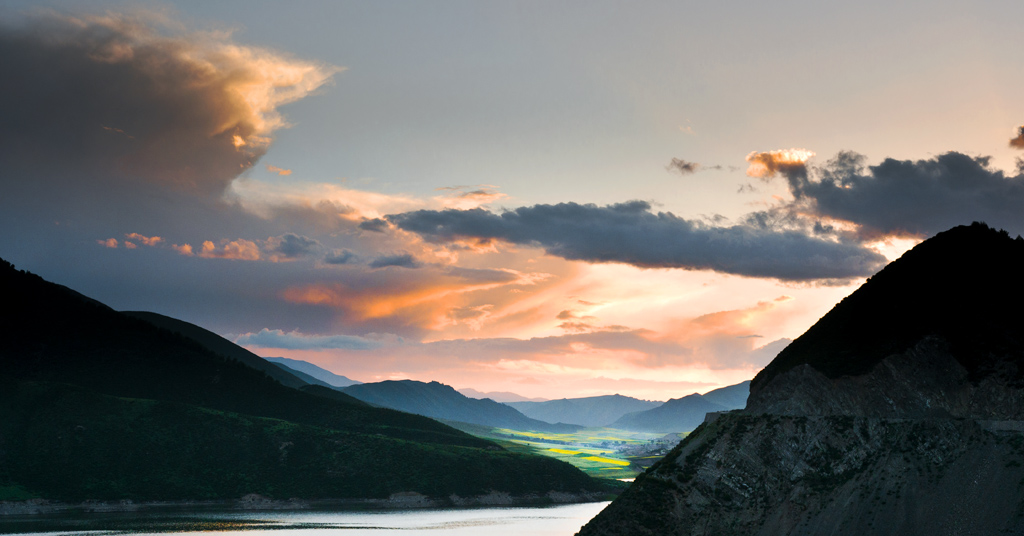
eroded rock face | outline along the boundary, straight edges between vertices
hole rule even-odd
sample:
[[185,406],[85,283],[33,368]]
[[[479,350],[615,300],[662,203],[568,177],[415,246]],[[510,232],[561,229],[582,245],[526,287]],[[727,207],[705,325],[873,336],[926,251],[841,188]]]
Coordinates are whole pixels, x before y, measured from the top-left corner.
[[971,381],[968,372],[951,354],[946,343],[938,338],[926,338],[907,351],[886,357],[864,375],[829,378],[808,364],[800,365],[772,378],[751,391],[746,411],[753,414],[799,415],[810,416],[841,415],[902,419],[939,418],[960,418],[1002,420],[1024,420],[1024,391],[1018,388],[1010,375],[1017,371],[993,371],[979,380]]
[[762,415],[755,416],[733,413],[699,428],[582,530],[580,536],[645,535],[902,535],[979,535],[1024,533],[1024,498],[1020,491],[1024,478],[1024,436],[1017,433],[992,432],[970,419],[885,419],[844,416],[805,417]]

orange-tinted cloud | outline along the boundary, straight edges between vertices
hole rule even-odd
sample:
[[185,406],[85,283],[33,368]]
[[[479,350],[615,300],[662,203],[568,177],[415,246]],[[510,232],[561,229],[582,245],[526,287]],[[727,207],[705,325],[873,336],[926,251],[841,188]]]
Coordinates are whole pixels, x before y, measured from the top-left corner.
[[[91,180],[118,183],[128,180],[193,193],[220,195],[230,182],[265,153],[274,132],[288,125],[277,108],[304,97],[325,84],[339,69],[233,43],[228,32],[185,33],[164,17],[145,13],[67,16],[50,13],[35,17],[24,27],[5,28],[0,51],[10,83],[0,85],[0,100],[19,103],[0,125],[0,138],[19,140],[17,150],[26,155],[57,153],[62,160],[51,165],[84,166],[98,172]],[[81,174],[66,178],[45,178],[46,182],[61,180],[74,187]],[[21,156],[2,154],[4,161]]]
[[287,176],[292,174],[292,170],[282,168],[268,164],[266,167],[267,170],[280,176]]
[[219,246],[210,241],[204,241],[198,255],[205,258],[219,258],[223,259],[255,261],[260,259],[260,248],[254,241],[242,239],[232,241],[222,240]]
[[97,243],[105,247],[110,248],[118,248],[118,240],[114,238],[110,238],[103,240],[97,240]]
[[750,165],[747,171],[747,175],[755,178],[766,179],[773,177],[778,173],[786,173],[791,171],[805,169],[806,162],[816,154],[811,150],[795,149],[778,150],[763,152],[752,152],[745,158]]
[[129,240],[133,240],[147,246],[155,246],[163,242],[163,238],[157,236],[147,237],[138,233],[129,233],[124,236]]
[[192,246],[188,244],[183,244],[179,245],[175,244],[170,246],[172,250],[176,251],[180,254],[187,256],[193,255],[193,251]]
[[1009,141],[1009,146],[1015,148],[1024,149],[1024,126],[1020,126],[1018,130],[1017,136],[1013,138]]

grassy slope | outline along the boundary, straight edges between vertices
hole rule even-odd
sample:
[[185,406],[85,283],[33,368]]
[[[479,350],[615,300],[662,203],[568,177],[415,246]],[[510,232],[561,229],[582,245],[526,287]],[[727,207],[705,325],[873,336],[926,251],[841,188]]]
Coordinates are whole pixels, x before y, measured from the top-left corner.
[[13,499],[29,494],[51,498],[132,499],[230,497],[257,491],[276,498],[377,496],[398,491],[415,491],[440,497],[459,492],[498,490],[520,493],[601,488],[574,467],[535,457],[513,456],[490,443],[424,417],[368,406],[340,393],[309,388],[301,391],[285,387],[261,372],[220,356],[190,340],[121,314],[93,300],[0,262],[0,290],[10,319],[2,325],[5,344],[0,347],[0,490]]

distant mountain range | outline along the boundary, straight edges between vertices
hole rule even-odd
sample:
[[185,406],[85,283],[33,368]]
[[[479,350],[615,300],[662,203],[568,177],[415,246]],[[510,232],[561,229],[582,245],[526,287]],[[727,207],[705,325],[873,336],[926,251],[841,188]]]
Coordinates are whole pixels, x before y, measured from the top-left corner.
[[591,397],[553,400],[542,402],[516,402],[506,403],[529,417],[548,422],[563,422],[583,425],[590,427],[599,427],[609,425],[628,413],[652,409],[660,406],[662,402],[647,401],[616,394]]
[[718,416],[696,429],[579,532],[580,536],[739,534],[773,534],[793,536],[898,534],[907,536],[1024,534],[1024,501],[1020,492],[1024,477],[1024,327],[1024,240],[977,223],[948,230],[917,245],[863,284],[793,342],[753,379],[746,409]]
[[0,501],[39,497],[62,500],[117,500],[234,499],[253,492],[272,498],[386,498],[392,493],[413,491],[444,500],[503,491],[519,495],[602,490],[604,486],[571,466],[553,459],[508,452],[501,447],[421,416],[371,406],[341,392],[305,382],[202,328],[153,313],[121,313],[60,285],[53,284],[0,260],[0,294],[5,312],[0,337]]
[[280,357],[268,357],[263,359],[279,366],[285,367],[289,371],[293,373],[298,372],[299,377],[305,379],[310,383],[316,383],[315,381],[311,381],[307,378],[312,378],[330,387],[342,388],[363,383],[334,373],[306,361]]
[[510,406],[487,399],[476,399],[467,397],[449,386],[436,382],[427,383],[410,380],[400,380],[356,385],[344,388],[344,393],[375,406],[385,407],[438,419],[502,428],[563,433],[579,430],[583,426],[557,423],[551,423],[529,418]]
[[750,381],[714,390],[703,395],[695,394],[665,402],[648,401],[620,395],[614,395],[554,400],[543,402],[513,402],[507,403],[529,417],[548,422],[562,422],[583,425],[589,427],[606,427],[653,433],[674,433],[691,431],[703,422],[707,413],[739,409],[745,407]]
[[470,398],[480,399],[489,398],[497,402],[505,403],[514,402],[543,402],[549,400],[545,398],[530,398],[510,392],[481,392],[475,389],[469,388],[461,388],[457,391]]
[[714,390],[704,394],[693,394],[676,399],[672,399],[652,409],[627,414],[609,425],[610,427],[628,430],[657,433],[668,432],[690,432],[703,422],[707,413],[728,411],[743,408],[746,404],[750,381],[746,381],[739,384]]

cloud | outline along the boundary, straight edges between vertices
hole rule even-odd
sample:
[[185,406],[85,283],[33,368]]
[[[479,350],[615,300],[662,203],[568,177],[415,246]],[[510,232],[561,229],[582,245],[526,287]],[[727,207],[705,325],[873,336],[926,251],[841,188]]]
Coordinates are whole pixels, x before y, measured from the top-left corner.
[[381,268],[393,266],[412,269],[419,268],[423,265],[410,254],[406,253],[401,254],[385,255],[378,257],[369,263],[370,268]]
[[269,172],[275,173],[281,176],[288,176],[292,174],[292,170],[286,169],[271,165],[267,165],[266,168]]
[[324,262],[333,265],[338,265],[351,264],[357,262],[359,256],[350,250],[342,249],[342,250],[334,252],[325,257]]
[[358,227],[364,230],[381,233],[385,232],[389,226],[387,221],[379,218],[375,218],[371,219],[367,219],[359,223]]
[[170,246],[171,249],[182,255],[187,256],[193,256],[193,251],[192,246],[188,244],[175,244]]
[[977,221],[984,221],[998,227],[1024,232],[1024,175],[1006,176],[1002,171],[991,169],[989,157],[975,157],[956,152],[949,152],[932,158],[915,161],[888,159],[875,166],[864,166],[865,156],[851,152],[840,152],[824,166],[812,170],[810,178],[797,182],[790,181],[790,190],[795,199],[784,208],[805,217],[853,223],[859,239],[870,240],[887,236],[926,237],[954,226]]
[[695,173],[701,166],[699,163],[691,162],[677,158],[673,158],[666,167],[669,171],[675,171],[682,175],[685,175]]
[[[218,194],[267,150],[273,133],[287,124],[276,108],[307,95],[328,81],[337,68],[292,59],[263,49],[236,45],[223,34],[173,34],[169,28],[158,28],[156,17],[117,15],[71,17],[50,14],[32,19],[23,26],[0,26],[0,50],[7,82],[0,86],[0,102],[16,102],[18,106],[4,106],[0,123],[0,156],[5,162],[30,163],[42,169],[84,167],[104,171],[87,179],[137,189],[139,181],[175,190]],[[80,175],[55,174],[41,180],[76,189],[85,188]]]
[[265,328],[256,333],[247,333],[234,338],[235,343],[244,346],[298,350],[320,350],[327,349],[368,350],[381,346],[378,342],[362,337],[343,335],[316,335],[304,334],[296,330],[288,333],[278,329],[270,330]]
[[801,183],[806,182],[807,174],[806,162],[816,154],[811,150],[795,149],[777,150],[765,152],[752,152],[745,158],[750,164],[746,172],[748,176],[768,181],[778,174],[783,175],[790,183],[792,188],[797,188]]
[[498,191],[493,187],[481,186],[471,190],[469,186],[455,186],[451,187],[442,187],[437,189],[452,191],[450,195],[434,198],[442,207],[463,210],[475,208],[494,202],[507,197],[507,195]]
[[233,240],[234,241],[222,240],[219,246],[210,241],[204,241],[198,255],[204,258],[219,258],[223,259],[255,261],[260,259],[260,248],[255,242],[243,239]]
[[1009,146],[1015,148],[1024,149],[1024,126],[1020,126],[1022,127],[1018,127],[1018,131],[1016,137],[1012,138],[1009,142]]
[[288,260],[298,258],[312,253],[317,251],[322,247],[319,241],[308,237],[302,236],[292,233],[287,233],[278,237],[272,237],[266,241],[265,248],[269,250],[272,256],[276,260]]
[[160,236],[147,237],[138,233],[131,233],[124,235],[128,239],[133,240],[147,246],[156,246],[162,242],[163,242],[163,238],[159,237]]
[[97,240],[97,243],[105,247],[110,248],[118,248],[118,240],[114,238],[110,238],[103,240]]
[[618,262],[645,268],[704,269],[745,276],[773,278],[789,281],[825,279],[843,279],[871,275],[885,264],[885,258],[874,250],[858,245],[817,238],[794,231],[778,232],[747,225],[716,227],[663,212],[653,213],[649,203],[641,200],[599,207],[591,204],[566,203],[525,207],[497,214],[481,209],[464,210],[422,210],[386,216],[388,220],[402,230],[415,233],[431,242],[443,243],[469,239],[484,243],[497,240],[515,244],[544,247],[548,254],[568,259],[597,263]]

